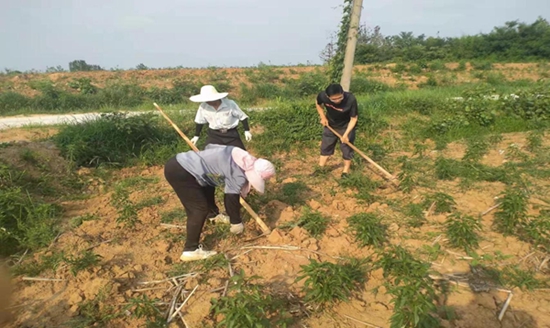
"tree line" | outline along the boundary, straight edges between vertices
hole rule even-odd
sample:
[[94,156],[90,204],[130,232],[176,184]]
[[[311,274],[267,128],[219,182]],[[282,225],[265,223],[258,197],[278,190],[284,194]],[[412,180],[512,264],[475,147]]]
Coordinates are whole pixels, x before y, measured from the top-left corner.
[[[457,37],[428,37],[423,34],[415,36],[412,32],[402,32],[397,35],[385,36],[381,33],[381,27],[369,28],[363,25],[359,29],[355,58],[356,64],[363,64],[383,62],[415,61],[424,60],[428,61],[437,60],[450,61],[473,60],[485,60],[509,62],[517,62],[543,60],[550,60],[550,23],[540,16],[536,21],[530,24],[517,21],[506,22],[503,26],[495,27],[491,32]],[[321,53],[320,57],[325,62],[329,62],[337,52],[338,47],[336,42],[330,41]]]

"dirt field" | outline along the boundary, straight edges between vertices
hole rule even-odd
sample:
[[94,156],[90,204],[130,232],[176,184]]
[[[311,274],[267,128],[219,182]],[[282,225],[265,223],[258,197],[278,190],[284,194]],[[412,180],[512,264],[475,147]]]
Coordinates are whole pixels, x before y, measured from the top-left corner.
[[[299,207],[292,207],[278,200],[272,200],[265,207],[256,209],[273,229],[269,236],[258,239],[258,228],[251,219],[246,222],[246,234],[241,237],[228,236],[220,238],[220,230],[209,224],[203,237],[206,246],[228,255],[233,271],[244,270],[246,276],[259,275],[269,292],[287,299],[297,320],[293,327],[365,327],[367,322],[371,327],[387,327],[394,307],[383,286],[376,295],[371,291],[385,282],[381,270],[372,271],[365,286],[348,302],[338,304],[320,314],[312,313],[300,300],[302,282],[294,282],[302,266],[311,259],[333,261],[340,256],[365,257],[374,253],[374,249],[357,247],[345,218],[358,213],[379,213],[389,226],[391,244],[402,245],[416,255],[426,246],[441,245],[441,254],[431,261],[432,268],[442,274],[471,274],[469,265],[475,260],[462,252],[445,247],[442,224],[447,216],[426,213],[428,223],[419,228],[410,228],[405,224],[403,216],[392,208],[391,201],[406,200],[417,203],[427,190],[418,189],[407,195],[393,188],[379,189],[374,193],[382,200],[367,205],[354,199],[354,190],[342,190],[337,183],[341,168],[335,158],[331,162],[334,166],[328,179],[309,177],[318,158],[314,153],[310,155],[277,156],[273,159],[280,163],[278,174],[266,187],[268,194],[281,183],[304,182],[310,189],[303,196],[307,205],[331,218],[331,224],[321,239],[310,238],[306,231],[298,227],[283,231],[277,227],[296,219],[301,213]],[[87,301],[98,301],[99,310],[112,306],[123,315],[112,320],[107,327],[137,327],[144,324],[144,319],[137,319],[124,310],[130,299],[143,295],[169,303],[175,291],[174,281],[165,279],[173,276],[183,247],[184,221],[173,221],[173,226],[161,225],[162,214],[182,207],[164,179],[162,167],[123,169],[112,178],[118,181],[131,177],[156,178],[142,188],[136,187],[131,194],[131,199],[137,202],[156,196],[162,197],[163,204],[146,207],[139,212],[140,223],[135,229],[123,228],[115,222],[116,210],[110,203],[112,189],[108,183],[97,179],[88,181],[90,198],[63,203],[66,220],[86,214],[96,215],[99,219],[88,221],[60,235],[50,248],[32,255],[35,259],[63,251],[72,254],[88,249],[101,256],[99,265],[80,272],[74,277],[63,263],[54,271],[44,272],[41,277],[57,281],[23,281],[21,276],[14,280],[15,293],[12,308],[16,320],[6,327],[61,327],[79,314],[79,305]],[[509,293],[497,290],[475,293],[468,288],[457,286],[443,303],[454,308],[458,319],[441,321],[443,327],[483,328],[496,327],[550,327],[550,290],[522,291],[516,288],[510,305],[501,323],[496,319]],[[482,238],[478,255],[496,257],[496,266],[518,264],[522,268],[537,268],[541,277],[550,275],[549,255],[514,237],[506,237],[492,230],[493,211],[482,217]],[[208,327],[214,322],[209,313],[211,299],[220,297],[230,270],[224,267],[213,269],[185,282],[185,290],[190,291],[199,285],[182,312],[189,327]],[[464,192],[455,181],[438,181],[435,189],[442,190],[456,198],[457,210],[465,214],[477,216],[495,204],[495,198],[504,188],[503,183],[478,183]],[[509,134],[484,157],[483,164],[499,167],[506,159],[501,150],[512,144],[525,145],[525,135],[521,133]],[[0,142],[21,140],[32,141],[55,133],[54,129],[17,129],[0,132]],[[139,72],[118,73],[102,72],[87,75],[103,81],[116,74],[129,74],[128,78],[160,76],[163,71]],[[464,154],[465,146],[454,142],[442,153],[449,158],[459,158]],[[381,180],[370,169],[363,172],[374,180]],[[81,170],[81,176],[92,179],[89,170]],[[69,74],[49,75],[62,81]],[[167,73],[187,74],[193,71],[168,71]],[[435,158],[438,151],[429,151],[426,156]],[[532,204],[529,209],[531,214],[540,211]],[[541,187],[548,188],[548,181],[540,181]],[[184,327],[179,318],[173,326]],[[269,246],[273,248],[253,248],[249,246]],[[163,83],[160,79],[153,83]]]
[[[250,77],[259,72],[257,68],[230,68],[216,67],[205,69],[141,70],[61,73],[35,74],[19,74],[15,76],[0,75],[0,92],[12,91],[29,96],[36,96],[40,92],[31,88],[32,83],[43,80],[50,80],[59,88],[76,93],[78,91],[69,87],[71,81],[83,78],[89,78],[94,86],[104,87],[110,83],[118,82],[133,83],[148,89],[155,87],[162,88],[172,88],[172,82],[178,79],[198,81],[205,83],[215,83],[219,81],[227,82],[231,86],[232,94],[239,96],[239,87],[240,83],[251,84]],[[488,78],[486,73],[491,73],[500,79],[511,80],[537,80],[544,77],[548,78],[548,69],[533,63],[522,63],[494,64],[492,69],[488,71],[476,71],[469,64],[464,71],[452,71],[458,67],[457,63],[446,64],[447,70],[439,71],[430,70],[416,74],[412,74],[407,71],[401,72],[394,72],[395,64],[379,65],[357,65],[354,72],[363,74],[367,77],[393,86],[403,84],[412,89],[418,88],[418,84],[426,82],[429,76],[434,76],[442,83],[456,83],[473,82]],[[305,73],[317,70],[324,72],[324,67],[282,67],[268,68],[271,77],[276,83],[280,83],[282,78],[296,78]]]

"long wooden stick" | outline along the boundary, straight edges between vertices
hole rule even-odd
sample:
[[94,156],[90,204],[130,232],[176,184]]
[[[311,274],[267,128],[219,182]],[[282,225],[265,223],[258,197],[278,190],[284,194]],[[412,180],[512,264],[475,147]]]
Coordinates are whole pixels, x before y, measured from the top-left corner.
[[[246,202],[241,196],[240,199],[240,203],[255,220],[260,227],[264,235],[270,234],[270,229],[248,204]],[[154,105],[160,112],[163,116],[174,128],[178,133],[187,143],[195,152],[199,152],[199,150],[187,137],[178,127],[162,110],[155,102]]]
[[[352,144],[350,142],[346,142],[347,145],[351,148],[358,153],[371,164],[375,167],[381,172],[382,172],[387,179],[396,186],[398,186],[398,184],[396,181],[396,177],[395,177],[375,162],[371,159],[365,154]],[[342,139],[342,136],[338,134],[338,132],[328,125],[326,125],[327,128],[332,131],[335,135],[341,139]]]

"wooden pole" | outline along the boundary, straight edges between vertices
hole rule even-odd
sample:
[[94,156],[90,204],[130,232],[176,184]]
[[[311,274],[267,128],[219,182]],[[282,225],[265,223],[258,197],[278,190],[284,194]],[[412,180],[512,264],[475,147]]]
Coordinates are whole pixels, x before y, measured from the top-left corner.
[[[263,221],[245,201],[241,196],[240,199],[240,203],[255,220],[260,227],[264,235],[270,234],[270,229]],[[174,128],[178,133],[187,143],[195,152],[199,152],[199,150],[187,137],[178,127],[163,111],[155,102],[154,105],[159,111],[162,115]]]
[[[395,177],[375,162],[371,159],[365,154],[352,144],[348,142],[345,143],[352,148],[352,149],[358,153],[371,164],[379,170],[390,182],[396,186],[398,186],[398,184],[396,181],[396,177]],[[342,139],[342,136],[338,134],[338,132],[328,125],[326,127],[335,134],[338,138]]]
[[352,73],[353,69],[354,57],[356,48],[357,40],[357,36],[360,23],[360,19],[362,8],[362,4],[363,0],[353,0],[353,5],[351,13],[350,22],[350,27],[348,33],[348,39],[346,45],[345,55],[344,60],[344,65],[342,77],[340,83],[345,91],[349,91],[350,87]]

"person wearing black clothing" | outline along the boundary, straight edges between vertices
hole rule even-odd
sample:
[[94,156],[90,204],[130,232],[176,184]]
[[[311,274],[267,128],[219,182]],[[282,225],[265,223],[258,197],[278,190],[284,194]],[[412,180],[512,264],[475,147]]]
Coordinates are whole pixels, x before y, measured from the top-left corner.
[[331,131],[326,127],[329,126],[335,130],[342,137],[340,141],[340,147],[344,161],[344,166],[342,178],[349,174],[352,159],[354,154],[353,150],[346,142],[353,144],[355,139],[355,129],[358,118],[358,110],[357,101],[354,95],[349,92],[345,92],[340,84],[332,84],[327,87],[325,91],[319,93],[317,97],[316,104],[317,111],[320,117],[320,122],[324,127],[321,145],[321,154],[319,162],[319,167],[325,167],[329,157],[334,154],[335,147],[339,138]]

